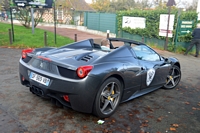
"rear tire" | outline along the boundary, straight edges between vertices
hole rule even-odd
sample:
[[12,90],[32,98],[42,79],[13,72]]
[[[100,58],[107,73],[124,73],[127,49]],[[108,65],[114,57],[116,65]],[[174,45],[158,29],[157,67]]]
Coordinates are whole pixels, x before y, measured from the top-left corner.
[[111,116],[116,110],[119,104],[121,99],[122,91],[121,84],[119,80],[113,77],[111,77],[104,81],[99,90],[96,97],[93,109],[93,113],[100,118],[105,118]]
[[169,75],[167,76],[166,83],[163,87],[163,88],[168,89],[172,89],[176,87],[179,83],[181,79],[181,72],[179,67],[175,65],[173,66],[172,67],[170,71],[169,70]]

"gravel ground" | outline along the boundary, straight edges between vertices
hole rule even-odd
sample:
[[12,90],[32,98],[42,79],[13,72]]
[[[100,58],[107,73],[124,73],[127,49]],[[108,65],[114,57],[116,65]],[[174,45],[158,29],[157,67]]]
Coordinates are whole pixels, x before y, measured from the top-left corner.
[[[22,132],[31,133],[76,133],[99,133],[106,132],[122,133],[120,132],[129,133],[168,133],[172,132],[185,133],[200,133],[200,67],[200,58],[196,58],[191,55],[186,56],[158,50],[161,55],[168,57],[173,56],[179,59],[181,63],[182,77],[180,84],[175,89],[171,90],[160,89],[151,93],[122,104],[118,108],[115,114],[109,118],[103,119],[105,123],[101,125],[97,125],[98,118],[90,114],[85,114],[74,111],[68,108],[60,108],[52,104],[49,100],[43,99],[29,92],[28,88],[21,85],[19,80],[18,69],[18,62],[20,57],[21,51],[20,49],[0,48],[0,123],[0,133],[6,133],[10,132],[17,133],[24,133]],[[71,36],[72,40],[75,33],[78,33],[79,39],[93,38],[93,35],[88,33],[83,35],[81,31],[66,29],[58,29],[59,34]],[[52,30],[53,27],[39,27],[46,30]],[[94,38],[98,39],[102,38],[102,36],[95,36]]]
[[20,56],[21,50],[19,49],[0,48],[0,102],[0,131],[4,133],[13,132],[41,132],[48,133],[52,132],[57,133],[63,133],[67,132],[72,133],[81,133],[79,132],[94,133],[108,132],[143,133],[147,132],[154,133],[175,132],[184,133],[200,133],[200,81],[200,70],[199,68],[200,60],[190,55],[186,56],[176,54],[164,51],[158,51],[159,53],[168,57],[171,56],[175,56],[180,60],[182,68],[182,80],[176,89],[168,90],[160,89],[144,96],[135,99],[120,105],[116,113],[109,118],[104,119],[105,123],[101,125],[97,125],[98,118],[90,114],[85,114],[77,112],[67,108],[60,108],[52,104],[49,100],[43,99],[30,93],[28,88],[21,85],[19,81],[18,70],[18,63]]

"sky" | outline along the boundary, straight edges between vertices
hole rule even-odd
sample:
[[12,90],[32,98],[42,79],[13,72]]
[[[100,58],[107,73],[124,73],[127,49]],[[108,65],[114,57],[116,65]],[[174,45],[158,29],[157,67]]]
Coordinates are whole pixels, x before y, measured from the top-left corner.
[[85,0],[85,2],[90,3],[92,3],[92,0]]
[[[175,0],[175,2],[184,1],[192,2],[192,0]],[[88,3],[92,3],[92,0],[84,0]],[[153,0],[149,0],[151,1]]]
[[[189,4],[192,4],[192,2],[193,0],[175,0],[176,3],[184,2],[187,1]],[[87,2],[87,3],[92,3],[92,0],[85,0],[85,2]],[[181,4],[180,5],[181,5],[181,7],[186,5],[181,5]],[[152,1],[152,0],[149,0],[149,1]],[[164,0],[163,0],[164,1]],[[166,0],[165,0],[166,1]],[[200,1],[200,0],[199,0]]]

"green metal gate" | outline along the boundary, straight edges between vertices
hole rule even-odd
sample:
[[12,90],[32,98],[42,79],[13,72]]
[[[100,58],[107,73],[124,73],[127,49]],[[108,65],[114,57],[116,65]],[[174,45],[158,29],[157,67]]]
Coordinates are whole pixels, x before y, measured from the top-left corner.
[[89,29],[101,31],[103,32],[107,32],[107,30],[110,30],[110,33],[116,33],[117,27],[116,14],[108,13],[97,13],[85,12],[84,15],[84,26],[85,26]]

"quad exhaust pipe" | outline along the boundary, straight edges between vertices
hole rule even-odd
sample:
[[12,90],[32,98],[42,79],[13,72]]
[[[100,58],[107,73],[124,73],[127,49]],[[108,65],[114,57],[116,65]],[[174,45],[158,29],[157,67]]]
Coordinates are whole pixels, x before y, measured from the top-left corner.
[[34,86],[32,86],[31,88],[30,86],[30,91],[34,94],[41,96],[44,96],[44,94],[43,90]]
[[[32,92],[32,93],[42,97],[45,97],[45,94],[43,90],[37,87],[33,86],[31,87],[30,88],[30,92]],[[63,107],[63,104],[58,101],[58,100],[54,98],[50,98],[52,103],[58,107],[61,107],[59,108]]]

